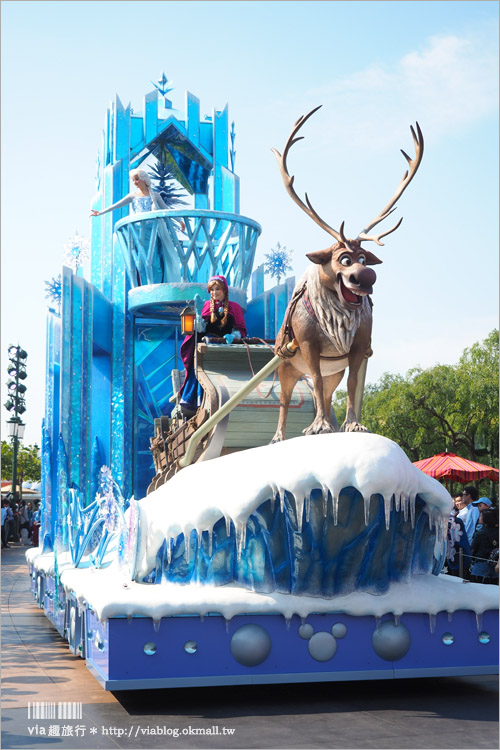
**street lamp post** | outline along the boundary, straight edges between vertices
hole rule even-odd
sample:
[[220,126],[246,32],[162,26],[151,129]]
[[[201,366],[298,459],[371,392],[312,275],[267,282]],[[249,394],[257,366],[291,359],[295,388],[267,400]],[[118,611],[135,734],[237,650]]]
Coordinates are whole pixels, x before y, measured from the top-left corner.
[[[23,438],[25,425],[19,415],[26,411],[24,396],[26,388],[23,382],[27,377],[26,366],[27,353],[19,346],[9,346],[9,365],[7,369],[10,378],[7,384],[9,397],[4,405],[8,411],[13,412],[13,416],[7,421],[8,436],[12,438],[13,446],[12,485],[13,503],[17,503],[18,498],[17,485],[17,464],[19,441]],[[19,524],[17,518],[14,530],[14,541],[19,541]]]
[[13,454],[12,477],[12,484],[13,502],[16,503],[18,499],[17,484],[17,462],[19,442],[24,437],[25,424],[21,421],[20,417],[14,417],[7,421],[7,426],[8,436],[12,438],[13,444]]

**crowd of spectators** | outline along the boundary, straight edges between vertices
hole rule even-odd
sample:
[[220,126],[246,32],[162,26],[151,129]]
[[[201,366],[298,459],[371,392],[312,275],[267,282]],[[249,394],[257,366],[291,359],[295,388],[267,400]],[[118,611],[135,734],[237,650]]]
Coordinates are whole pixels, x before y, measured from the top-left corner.
[[1,501],[1,535],[2,549],[7,549],[11,546],[9,542],[19,540],[23,546],[38,546],[39,542],[40,514],[40,501],[33,502],[22,500],[15,502],[8,495]]
[[479,498],[477,489],[472,485],[467,485],[459,496],[454,497],[454,508],[448,522],[448,545],[446,563],[447,573],[474,582],[499,584],[499,515],[498,510],[490,499],[486,497]]

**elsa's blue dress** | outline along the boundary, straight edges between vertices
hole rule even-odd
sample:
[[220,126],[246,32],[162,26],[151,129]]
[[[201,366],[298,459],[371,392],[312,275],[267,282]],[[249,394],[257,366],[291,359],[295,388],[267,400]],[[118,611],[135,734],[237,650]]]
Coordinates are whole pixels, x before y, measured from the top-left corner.
[[[150,252],[149,245],[153,229],[154,221],[144,220],[140,222],[139,229],[140,242],[144,252],[145,257],[151,257],[153,277],[154,283],[160,283],[164,281],[164,267],[162,255],[156,251],[153,253]],[[131,205],[132,213],[138,214],[155,210],[151,196],[139,196],[133,198]]]
[[137,197],[134,197],[132,201],[132,209],[133,213],[138,213],[147,212],[153,210],[153,204],[151,196],[141,196]]

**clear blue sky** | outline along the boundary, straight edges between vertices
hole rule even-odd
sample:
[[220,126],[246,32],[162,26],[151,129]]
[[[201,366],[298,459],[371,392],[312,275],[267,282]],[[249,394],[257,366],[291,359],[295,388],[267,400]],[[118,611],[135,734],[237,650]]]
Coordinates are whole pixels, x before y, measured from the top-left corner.
[[[263,226],[256,262],[278,243],[292,250],[296,277],[306,269],[305,253],[327,247],[331,238],[298,209],[286,194],[270,147],[281,149],[295,120],[318,104],[324,107],[304,126],[304,137],[288,160],[298,193],[307,192],[320,215],[336,229],[345,219],[347,236],[354,236],[388,202],[407,164],[398,149],[413,153],[409,126],[418,119],[425,136],[425,154],[420,171],[400,201],[394,220],[404,215],[403,225],[379,248],[367,243],[382,259],[374,292],[374,355],[369,364],[368,379],[375,382],[384,371],[405,373],[410,367],[456,362],[464,347],[484,338],[497,325],[498,227],[498,3],[489,1],[289,2],[27,2],[2,1],[2,27],[2,397],[5,401],[5,354],[10,343],[19,343],[28,351],[26,443],[39,442],[44,393],[46,299],[44,282],[60,273],[64,246],[76,231],[89,238],[89,208],[95,185],[96,158],[107,107],[116,94],[139,112],[144,96],[163,72],[174,82],[173,105],[183,111],[186,89],[200,98],[203,114],[228,106],[236,131],[236,170],[241,178],[241,211]],[[9,414],[2,408],[2,428]]]

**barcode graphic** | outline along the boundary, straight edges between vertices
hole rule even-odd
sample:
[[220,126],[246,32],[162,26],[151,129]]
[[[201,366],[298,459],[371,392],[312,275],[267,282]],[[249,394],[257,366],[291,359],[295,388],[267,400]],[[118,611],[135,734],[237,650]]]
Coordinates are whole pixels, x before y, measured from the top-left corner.
[[41,720],[48,719],[82,719],[83,713],[82,702],[36,702],[34,703],[28,703],[28,719],[37,719]]

